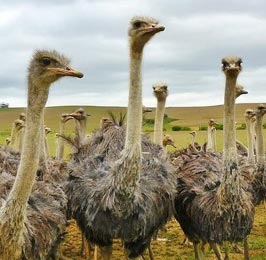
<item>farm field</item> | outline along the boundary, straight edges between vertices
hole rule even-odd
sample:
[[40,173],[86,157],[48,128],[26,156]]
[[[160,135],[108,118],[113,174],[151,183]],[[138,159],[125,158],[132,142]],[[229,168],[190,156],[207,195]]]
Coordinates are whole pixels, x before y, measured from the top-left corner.
[[[171,135],[175,141],[178,150],[185,147],[191,142],[191,136],[188,131],[171,131],[173,125],[188,126],[193,130],[197,130],[202,126],[206,126],[209,119],[213,118],[220,123],[222,123],[222,106],[214,106],[210,107],[166,108],[166,115],[173,120],[164,125],[165,132]],[[183,233],[176,221],[172,220],[167,225],[167,233],[159,233],[159,240],[151,242],[156,260],[190,260],[194,259],[192,246],[185,246],[181,244],[184,237]],[[260,205],[257,209],[255,218],[254,227],[249,239],[251,260],[266,260],[266,209],[264,205]],[[50,127],[53,132],[48,135],[49,146],[51,155],[55,156],[55,133],[59,131],[59,118],[62,113],[67,112],[72,112],[79,107],[50,107],[46,108],[45,121],[46,126]],[[79,253],[81,242],[81,236],[79,231],[74,222],[75,221],[71,221],[63,246],[64,254],[74,260],[85,260],[85,258],[80,256]],[[126,109],[121,107],[102,107],[82,106],[91,115],[88,119],[88,126],[87,130],[88,134],[99,127],[100,118],[108,116],[107,111],[110,110],[116,115],[126,112]],[[10,132],[12,123],[18,116],[19,112],[25,112],[23,108],[11,108],[7,109],[0,109],[0,145],[5,144],[5,138],[10,136]],[[237,104],[236,117],[237,125],[240,126],[244,123],[244,119],[243,115],[246,108],[255,108],[257,104]],[[114,241],[113,260],[120,260],[124,259],[120,241]],[[196,141],[202,145],[207,139],[207,131],[197,131],[197,136]],[[237,130],[237,139],[246,145],[246,130]],[[217,130],[217,141],[218,149],[222,150],[222,131]],[[74,134],[74,126],[73,122],[68,122],[66,128],[67,134]],[[206,251],[207,259],[216,259],[213,253],[207,246]],[[243,255],[235,253],[230,249],[232,253],[231,255],[233,260],[243,259]],[[152,128],[148,125],[144,125],[143,131],[152,136]],[[145,115],[145,118],[154,118],[154,108],[153,112]],[[70,147],[66,150],[70,153]],[[169,148],[170,152],[174,148]],[[147,254],[145,259],[148,259]]]

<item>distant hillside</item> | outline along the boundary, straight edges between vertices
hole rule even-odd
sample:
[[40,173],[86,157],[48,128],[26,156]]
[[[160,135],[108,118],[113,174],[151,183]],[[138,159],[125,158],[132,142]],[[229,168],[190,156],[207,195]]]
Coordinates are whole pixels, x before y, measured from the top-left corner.
[[[208,119],[213,118],[222,124],[223,120],[223,105],[216,105],[218,106],[196,107],[170,107],[166,108],[166,114],[171,118],[178,119],[170,123],[173,125],[180,125],[185,126],[196,127],[204,125],[207,125]],[[108,107],[86,106],[81,106],[91,115],[88,119],[88,131],[90,132],[99,127],[100,118],[108,116],[108,111],[112,111],[114,114],[118,115],[126,112],[126,107]],[[50,107],[46,108],[45,117],[45,123],[48,127],[52,128],[54,132],[59,132],[59,118],[62,113],[69,113],[80,107],[78,106],[64,106],[62,107]],[[25,108],[2,108],[0,111],[0,131],[10,131],[11,126],[13,121],[17,118],[20,112],[25,112]],[[246,108],[254,108],[259,104],[253,103],[248,103],[246,104],[237,104],[236,111],[236,119],[237,123],[244,123],[244,119],[243,115]],[[146,118],[154,118],[154,107],[152,112],[145,115]]]

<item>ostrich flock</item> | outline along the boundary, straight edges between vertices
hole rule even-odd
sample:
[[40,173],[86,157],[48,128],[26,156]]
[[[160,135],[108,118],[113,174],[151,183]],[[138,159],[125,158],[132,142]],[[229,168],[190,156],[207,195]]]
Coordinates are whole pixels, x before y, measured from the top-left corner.
[[[209,119],[207,143],[201,147],[195,140],[196,132],[191,132],[192,140],[189,147],[169,153],[166,149],[167,144],[176,147],[171,137],[163,134],[163,122],[166,99],[168,95],[167,84],[161,83],[153,85],[153,91],[157,101],[153,140],[142,133],[144,113],[150,112],[142,106],[142,56],[145,44],[158,32],[164,31],[165,27],[152,18],[135,17],[131,20],[128,32],[130,61],[129,82],[129,94],[126,123],[117,122],[111,118],[102,118],[99,129],[87,136],[86,129],[88,113],[81,108],[72,113],[61,114],[60,129],[56,136],[56,157],[50,157],[47,136],[52,130],[44,125],[44,111],[49,92],[50,85],[59,79],[66,76],[82,78],[82,73],[70,67],[68,59],[57,52],[43,50],[35,52],[28,67],[28,98],[26,114],[21,113],[12,126],[11,137],[6,139],[6,144],[0,147],[0,260],[51,260],[68,259],[62,252],[61,242],[64,238],[68,221],[74,218],[82,233],[83,251],[87,248],[92,249],[86,257],[97,259],[109,260],[112,256],[112,244],[114,239],[120,239],[123,246],[125,259],[144,259],[144,252],[148,249],[150,259],[156,258],[152,250],[151,241],[172,217],[178,221],[186,237],[194,246],[195,259],[200,260],[205,259],[204,246],[208,244],[218,260],[229,259],[228,245],[237,246],[237,242],[244,242],[243,259],[250,259],[247,238],[253,227],[255,209],[265,198],[266,193],[264,152],[262,130],[262,120],[266,110],[266,106],[260,105],[255,110],[247,109],[244,114],[247,128],[248,148],[236,140],[235,115],[235,101],[238,96],[248,93],[236,82],[242,67],[242,59],[231,56],[222,59],[222,70],[225,76],[223,139],[223,152],[218,152],[216,148],[216,121]],[[74,139],[65,135],[65,123],[74,119],[76,133]],[[70,160],[64,161],[64,147],[66,143],[71,145],[72,149]]]

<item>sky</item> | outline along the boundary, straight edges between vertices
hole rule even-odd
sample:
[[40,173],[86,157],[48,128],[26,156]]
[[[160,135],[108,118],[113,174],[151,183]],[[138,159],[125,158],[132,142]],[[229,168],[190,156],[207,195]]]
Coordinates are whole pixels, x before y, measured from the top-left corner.
[[129,63],[127,30],[132,17],[137,15],[153,17],[166,27],[165,31],[157,34],[145,47],[143,61],[143,105],[150,107],[156,106],[156,100],[152,93],[152,85],[158,82],[164,82],[168,84],[169,93],[166,106],[182,107],[187,106],[205,106],[223,104],[223,98],[225,78],[221,70],[221,58],[230,55],[240,56],[243,60],[243,70],[239,76],[238,81],[250,93],[239,98],[239,103],[266,102],[266,1],[262,0],[253,1],[241,0],[222,1],[206,0],[133,0],[47,0],[43,1],[29,0],[0,1],[0,33],[1,37],[0,46],[1,53],[0,76],[0,102],[8,102],[12,108],[26,106],[26,79],[27,67],[32,54],[37,49],[54,49],[70,57],[72,66],[85,74],[84,79],[64,78],[51,87],[48,106],[59,106],[70,105],[127,106],[128,88]]

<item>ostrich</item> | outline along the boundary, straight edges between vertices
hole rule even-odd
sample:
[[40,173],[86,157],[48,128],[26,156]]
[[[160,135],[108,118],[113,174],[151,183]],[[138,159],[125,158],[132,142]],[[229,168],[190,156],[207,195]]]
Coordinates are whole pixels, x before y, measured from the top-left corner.
[[34,55],[30,63],[28,71],[28,106],[26,114],[27,120],[21,158],[15,181],[9,194],[6,194],[5,202],[0,209],[0,256],[1,260],[32,259],[46,259],[51,256],[50,252],[58,241],[66,223],[65,214],[66,198],[63,191],[57,186],[38,181],[33,188],[35,176],[38,167],[40,152],[40,145],[42,136],[44,109],[48,96],[50,84],[64,76],[82,77],[83,74],[69,67],[69,60],[55,51],[37,51]]
[[61,160],[63,160],[64,156],[64,141],[62,137],[59,136],[64,136],[65,132],[65,124],[70,120],[74,118],[65,113],[62,113],[60,117],[60,125],[59,134],[56,135],[56,141],[57,139],[56,146],[56,159]]
[[154,143],[161,145],[163,145],[163,124],[165,108],[166,99],[168,95],[168,93],[167,84],[160,82],[161,83],[154,84],[153,87],[153,93],[157,100],[157,104],[156,111],[154,129],[154,140],[153,138]]
[[207,152],[211,152],[216,151],[216,148],[214,143],[212,142],[215,141],[213,137],[213,133],[214,135],[215,133],[213,129],[217,124],[217,123],[214,119],[210,119],[208,123],[207,136],[207,143],[206,150]]
[[248,153],[248,159],[249,163],[254,165],[255,164],[254,147],[254,129],[253,124],[254,124],[256,120],[255,115],[256,117],[256,111],[255,111],[251,109],[247,109],[244,114],[245,119],[246,123],[247,133]]
[[[130,258],[139,257],[147,247],[154,233],[160,226],[164,225],[171,215],[172,209],[172,201],[175,191],[175,179],[167,161],[162,161],[158,155],[158,148],[156,152],[158,158],[152,152],[142,154],[141,138],[142,118],[142,95],[141,70],[142,52],[145,44],[157,33],[165,29],[152,18],[134,17],[131,21],[129,32],[130,58],[130,83],[125,142],[121,153],[116,161],[111,163],[110,159],[96,158],[92,164],[88,161],[94,159],[95,151],[87,158],[80,153],[81,159],[75,158],[69,164],[71,176],[66,189],[69,199],[70,211],[85,234],[86,239],[98,245],[103,259],[110,259],[112,252],[112,239],[121,238],[123,242],[126,256]],[[123,133],[123,129],[118,127],[116,132]],[[150,142],[149,147],[159,147]],[[114,138],[110,138],[108,143],[113,142]],[[82,170],[83,174],[79,176],[78,172]]]
[[22,147],[22,141],[21,141],[23,137],[22,129],[24,128],[24,121],[20,120],[21,119],[16,119],[13,124],[12,127],[10,141],[10,146],[16,151],[20,152]]
[[76,131],[76,137],[80,145],[84,145],[86,141],[87,137],[86,133],[87,123],[87,117],[90,116],[83,108],[79,108],[74,112],[67,115],[75,119]]
[[19,119],[25,122],[26,120],[26,114],[22,112],[22,113],[19,114]]
[[257,205],[263,200],[265,200],[266,196],[266,187],[265,166],[265,160],[263,140],[262,129],[262,119],[266,112],[266,107],[263,103],[257,107],[256,112],[256,122],[255,126],[256,138],[256,143],[257,171],[257,177],[254,184],[255,185],[255,189],[253,190],[257,191],[258,190],[256,205]]
[[200,153],[185,162],[178,173],[178,192],[175,203],[175,215],[185,233],[194,245],[196,259],[204,259],[204,255],[199,245],[201,241],[208,242],[213,245],[227,241],[234,242],[241,241],[247,237],[251,230],[254,218],[254,197],[251,185],[246,179],[240,176],[247,174],[251,175],[255,173],[255,168],[246,164],[238,165],[238,160],[236,148],[235,137],[236,132],[235,127],[235,90],[236,80],[241,70],[242,62],[240,58],[236,57],[227,57],[222,60],[222,68],[226,76],[226,80],[224,106],[224,136],[223,153],[222,157],[219,153]]
[[196,131],[192,131],[188,133],[192,136],[190,146],[189,144],[189,149],[193,152],[191,153],[196,153],[202,149],[202,147],[196,142],[195,142],[197,134],[197,132]]
[[48,159],[50,157],[50,153],[48,141],[47,135],[52,132],[51,128],[47,127],[45,127],[44,130],[45,136],[44,134],[45,149],[45,153]]
[[6,144],[6,146],[9,146],[11,142],[11,138],[9,137],[8,136],[5,140]]
[[167,145],[168,147],[168,145],[173,147],[176,148],[176,146],[174,141],[172,137],[168,134],[164,134],[164,136],[162,142],[164,148],[166,148]]

